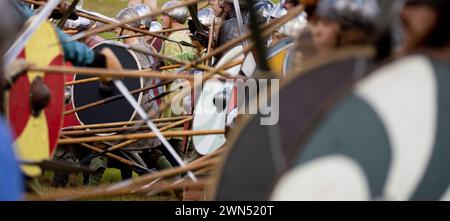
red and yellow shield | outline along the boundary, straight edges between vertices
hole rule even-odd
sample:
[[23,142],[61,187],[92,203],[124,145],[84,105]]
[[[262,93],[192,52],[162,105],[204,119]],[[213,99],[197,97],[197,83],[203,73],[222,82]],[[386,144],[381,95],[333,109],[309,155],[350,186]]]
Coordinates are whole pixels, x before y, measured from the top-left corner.
[[[5,113],[10,126],[14,134],[14,144],[19,158],[23,160],[39,161],[50,158],[53,154],[56,146],[62,124],[62,119],[64,100],[64,76],[60,74],[51,74],[35,72],[28,72],[17,80],[9,91],[5,95],[6,109]],[[19,57],[24,59],[29,63],[42,67],[53,65],[64,66],[63,51],[56,32],[53,26],[48,22],[44,22],[35,32],[26,45]],[[36,116],[31,115],[30,92],[30,85],[36,77],[41,77],[51,94],[50,100],[47,106]],[[38,176],[42,171],[36,166],[23,166],[22,168],[26,175],[31,176]]]

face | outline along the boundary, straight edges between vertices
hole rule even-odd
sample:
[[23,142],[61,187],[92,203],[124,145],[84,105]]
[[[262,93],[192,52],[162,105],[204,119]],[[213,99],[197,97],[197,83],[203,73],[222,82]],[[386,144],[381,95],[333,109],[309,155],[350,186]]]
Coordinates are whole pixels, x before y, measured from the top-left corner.
[[214,15],[218,17],[220,17],[223,12],[223,10],[221,6],[221,0],[210,0],[209,4],[211,5],[211,9],[214,11]]
[[318,21],[312,22],[310,27],[313,38],[314,43],[318,50],[321,51],[328,51],[332,50],[336,48],[338,42],[338,38],[340,31],[341,27],[339,23],[322,19],[321,19],[316,20]]
[[400,13],[400,17],[403,23],[404,27],[404,44],[403,46],[405,50],[410,50],[418,47],[426,43],[427,39],[435,27],[438,21],[438,16],[434,9],[429,6],[425,5],[405,5],[402,9]]
[[293,3],[289,2],[285,1],[287,2],[284,2],[283,7],[287,10],[289,10],[295,7],[295,5]]
[[161,22],[163,29],[167,29],[170,28],[171,24],[171,18],[168,16],[164,14],[163,14],[161,18],[162,22]]

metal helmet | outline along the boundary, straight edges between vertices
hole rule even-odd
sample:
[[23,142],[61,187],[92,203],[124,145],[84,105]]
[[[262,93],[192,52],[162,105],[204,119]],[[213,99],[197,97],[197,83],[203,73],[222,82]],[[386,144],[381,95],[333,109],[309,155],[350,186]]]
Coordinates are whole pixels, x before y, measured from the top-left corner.
[[95,22],[91,20],[81,17],[77,18],[79,19],[73,20],[67,20],[64,25],[67,28],[74,29],[80,31],[84,31],[92,28],[95,24]]
[[[137,12],[134,8],[129,7],[122,10],[116,15],[115,19],[119,20],[120,21],[128,20],[132,18],[134,18],[139,16]],[[140,21],[137,21],[133,22],[127,24],[133,27],[138,28],[139,28],[140,24]]]
[[[152,12],[151,11],[150,7],[144,4],[138,4],[133,7],[139,16],[147,15]],[[140,25],[149,28],[151,26],[152,20],[150,17],[145,17],[140,20]]]
[[365,28],[372,28],[375,26],[377,17],[380,13],[380,8],[376,0],[321,0],[318,4],[316,14],[320,17],[329,19],[340,23],[344,26],[359,26]]
[[273,3],[269,0],[263,0],[258,2],[251,8],[256,12],[257,20],[258,24],[263,24],[268,22],[272,13],[273,9],[275,8],[275,4]]
[[[276,5],[269,0],[263,0],[255,3],[252,8],[256,13],[256,17],[257,21],[258,24],[262,24],[267,23],[270,19],[273,11]],[[248,25],[250,22],[250,13],[247,11],[242,15],[244,24]]]
[[199,20],[201,24],[205,26],[210,27],[212,23],[215,19],[214,11],[211,8],[207,7],[209,8],[205,8],[198,11],[197,15]]
[[284,35],[296,38],[297,37],[304,31],[307,26],[307,14],[304,12],[299,15],[295,17],[286,23],[278,29],[278,32],[284,34]]
[[[181,24],[185,23],[189,15],[189,12],[187,7],[186,6],[182,6],[174,9],[164,13],[162,13],[168,16],[177,22]],[[163,10],[174,7],[181,4],[181,2],[180,1],[172,0],[167,2],[160,8]]]
[[82,9],[84,4],[84,2],[85,1],[81,0],[77,3],[76,8],[77,10]]
[[150,32],[160,31],[164,28],[162,26],[159,22],[155,21],[152,21],[149,29]]

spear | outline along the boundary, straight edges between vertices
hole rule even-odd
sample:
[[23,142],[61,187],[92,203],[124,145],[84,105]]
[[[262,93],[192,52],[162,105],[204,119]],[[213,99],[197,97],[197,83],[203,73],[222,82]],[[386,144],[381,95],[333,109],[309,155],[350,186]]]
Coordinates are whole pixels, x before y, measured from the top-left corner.
[[[97,137],[99,136],[89,137],[76,138],[66,139],[60,139],[58,143],[61,144],[88,143],[86,142],[98,142],[118,140],[131,139],[147,139],[156,138],[156,134],[153,132],[148,133],[139,133],[135,134],[115,135],[107,136]],[[166,137],[171,137],[192,136],[198,136],[218,134],[224,134],[226,130],[189,130],[187,131],[172,131],[162,132],[162,135]]]
[[91,75],[95,75],[120,78],[121,77],[127,77],[142,78],[140,77],[148,78],[171,79],[184,79],[193,80],[194,76],[186,74],[165,73],[149,70],[143,70],[137,71],[133,69],[128,70],[126,69],[117,70],[101,68],[93,68],[71,67],[58,66],[38,67],[31,64],[27,69],[28,71],[39,72],[43,72],[57,74],[65,74],[69,73],[78,74]]
[[[116,160],[130,166],[145,170],[145,171],[150,172],[152,171],[147,168],[142,166],[134,162],[121,157],[111,153],[106,153],[106,156]],[[80,143],[81,146],[91,150],[95,152],[100,152],[103,150],[101,149],[85,143]],[[71,139],[68,137],[63,135],[60,137],[63,137],[69,139]]]
[[[70,114],[84,110],[98,106],[104,104],[110,103],[124,97],[122,94],[120,94],[113,96],[100,100],[72,109],[63,113],[66,115]],[[153,89],[159,87],[172,83],[173,81],[169,80],[171,81],[166,81],[156,85],[152,85],[131,91],[131,94],[136,94]],[[152,98],[149,102],[159,99],[169,94],[165,92],[161,94]]]
[[193,4],[204,0],[187,0],[189,1],[185,1],[178,5],[154,12],[128,19],[124,21],[117,23],[110,24],[91,30],[86,31],[75,35],[70,38],[69,41],[74,41],[93,35],[110,30],[111,30],[117,27],[121,27],[123,25],[141,20],[141,19],[154,16],[166,12],[170,11],[179,7],[182,7]]
[[[154,124],[147,114],[138,103],[135,99],[130,93],[128,89],[123,83],[121,80],[115,79],[114,78],[113,82],[117,89],[124,95],[126,99],[130,104],[137,112],[140,117],[145,120],[145,121],[147,125],[164,146],[181,167],[185,167],[186,166],[184,162],[183,162],[181,158],[157,127]],[[197,180],[194,174],[190,171],[188,171],[188,175],[195,183]]]
[[91,77],[93,78],[89,78],[78,80],[67,82],[65,82],[64,86],[69,86],[74,85],[86,83],[97,81],[101,78],[98,77]]
[[[104,40],[115,40],[131,38],[140,37],[146,36],[146,34],[142,34],[138,33],[138,34],[127,35],[117,36],[119,37],[114,37],[106,39]],[[161,30],[152,32],[153,33],[162,33],[173,32],[185,30],[189,29],[185,27],[180,27],[178,28],[174,28]]]
[[76,6],[80,0],[73,0],[67,11],[64,13],[58,24],[58,27],[61,28],[63,27],[66,21],[72,13],[74,10]]
[[[163,35],[161,35],[141,29],[130,26],[130,25],[127,24],[133,22],[137,20],[135,20],[124,23],[100,14],[81,9],[78,9],[77,15],[81,17],[83,17],[96,21],[107,24],[111,24],[118,25],[113,28],[118,27],[119,27],[136,32],[170,41],[175,42],[177,42]],[[75,39],[73,37],[75,36],[73,36],[66,41],[68,42],[76,41],[78,40],[88,36],[93,35],[93,34],[88,35],[84,36],[83,32],[81,33],[76,34],[81,36],[80,37]],[[24,3],[25,2],[38,5],[42,5],[46,3],[44,3],[32,0],[24,0]],[[112,27],[111,29],[107,29],[94,34],[96,34],[113,29]],[[136,19],[139,20],[141,19]]]
[[[137,139],[131,139],[113,146],[100,152],[91,158],[83,161],[88,161],[93,158],[96,157],[100,156],[107,153],[114,151],[129,145],[138,141]],[[161,132],[165,131],[183,124],[186,122],[190,121],[194,118],[193,117],[189,117],[187,118],[173,123],[168,125],[161,128],[160,129]],[[148,130],[148,127],[147,128]]]
[[[87,129],[102,128],[118,126],[126,126],[133,125],[135,124],[145,122],[142,120],[138,120],[134,121],[128,121],[109,123],[104,123],[85,125],[72,126],[64,128],[62,129],[64,130],[80,130]],[[180,116],[176,117],[164,118],[155,119],[154,121],[155,123],[176,121],[184,119],[191,116]]]

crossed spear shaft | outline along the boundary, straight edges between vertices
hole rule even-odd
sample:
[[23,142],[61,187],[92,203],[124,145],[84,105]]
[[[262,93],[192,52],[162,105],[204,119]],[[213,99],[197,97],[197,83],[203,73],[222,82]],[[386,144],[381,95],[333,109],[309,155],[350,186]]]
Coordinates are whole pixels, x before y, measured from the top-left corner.
[[[73,109],[68,111],[64,112],[64,115],[70,114],[91,108],[104,104],[106,104],[119,99],[123,98],[123,95],[119,94],[121,95],[117,95],[100,100],[96,101],[90,103]],[[173,82],[173,80],[168,80],[170,81],[161,82],[160,84],[147,86],[142,88],[131,91],[130,90],[131,94],[135,94],[143,92],[159,87],[169,84]],[[71,82],[66,82],[64,86],[68,86],[78,84],[87,83],[99,80],[98,76],[93,78],[89,78]],[[168,91],[164,92],[161,94],[152,98],[149,102],[162,98],[172,93],[177,91],[178,90],[174,90],[172,91]],[[239,60],[228,63],[223,69],[226,69],[242,63],[244,61],[242,60]]]
[[[304,7],[301,5],[292,9],[285,15],[272,21],[269,23],[261,27],[262,31],[260,36],[264,37],[269,35],[279,27],[289,21],[293,18],[299,14],[304,11]],[[201,62],[205,61],[209,59],[215,55],[224,51],[232,47],[250,37],[251,37],[251,33],[247,32],[247,33],[238,38],[236,38],[223,45],[197,61],[197,62]],[[194,82],[195,83],[193,87],[191,87],[191,91],[184,91],[178,95],[183,97],[188,96],[192,93],[192,90],[198,90],[203,83],[205,81],[211,78],[215,74],[217,73],[217,70],[224,69],[225,65],[213,68],[214,69],[208,72],[202,74],[202,81]],[[235,60],[239,56],[248,52],[252,50],[255,45],[254,43],[250,43],[244,48],[242,53],[238,53],[233,57],[230,58],[230,60]],[[171,106],[164,101],[160,104],[160,108],[162,111]]]
[[[149,17],[154,15],[146,14],[148,15],[139,16],[139,19],[131,20],[127,20],[127,22],[115,22],[109,21],[105,19],[86,14],[86,13],[77,12],[77,15],[83,17],[97,21],[102,23],[114,25],[114,26],[105,30],[98,32],[98,33],[111,30],[117,27],[119,27],[139,33],[152,36],[158,38],[169,41],[179,43],[163,35],[158,34],[163,32],[152,32],[130,26],[129,23],[137,21],[143,18]],[[31,0],[23,0],[24,2],[37,5],[44,5],[47,3]],[[93,34],[85,35],[81,34],[83,33],[79,33],[80,34],[78,37],[70,39],[69,41],[75,41],[88,36],[92,35]],[[186,5],[179,5],[181,6],[172,7],[170,10],[180,7]],[[191,2],[193,4],[199,1],[200,0],[196,0]],[[108,25],[106,26],[100,28],[103,28],[108,27]],[[163,10],[166,11],[168,10]]]
[[[264,30],[263,33],[265,35],[269,34],[277,27],[286,22],[291,18],[302,11],[303,11],[303,8],[301,6],[296,8],[298,9],[296,10],[292,10],[291,13],[279,19],[273,21],[272,24],[275,26],[273,26],[267,30]],[[212,71],[205,75],[207,76],[212,76],[220,67],[216,68],[214,68],[213,71]],[[252,45],[250,46],[249,46],[243,51],[245,52],[251,50],[251,48],[254,46]],[[194,133],[190,134],[188,131],[188,133],[184,133],[184,135],[195,135]],[[183,134],[176,134],[178,135],[172,134],[166,134],[166,136],[168,135],[172,135],[179,136]],[[213,131],[207,131],[205,134],[211,133]],[[213,133],[223,133],[222,131],[220,132],[216,131]],[[232,42],[230,42],[230,45],[233,45]],[[210,56],[213,56],[213,53],[211,53]],[[207,55],[206,57],[206,59],[209,59]],[[205,77],[207,78],[202,80],[205,80],[209,78],[207,77]],[[197,131],[196,133],[198,133],[203,134]],[[239,42],[241,41],[236,41],[236,43]],[[243,37],[244,37],[245,40],[245,34]],[[237,54],[236,58],[238,56]],[[250,36],[249,34],[248,37]]]
[[[111,158],[119,161],[127,165],[148,171],[150,171],[149,169],[138,164],[134,162],[123,158],[111,153],[110,152],[121,148],[127,146],[122,143],[121,145],[116,145],[109,148],[105,150],[100,149],[96,147],[86,144],[86,142],[81,142],[80,145],[93,151],[99,153],[94,156],[89,157],[89,158],[83,161],[87,161],[95,157],[102,156],[100,155],[105,155]],[[185,123],[186,122],[192,120],[192,117],[186,117],[186,118],[179,120],[178,119],[180,118],[174,118],[169,120],[177,119],[178,121],[169,124],[161,128],[160,127],[160,131],[165,131]],[[61,134],[61,137],[67,139],[72,139],[69,137],[63,131],[63,134]]]
[[131,180],[122,181],[116,184],[107,184],[96,187],[87,187],[74,190],[67,190],[56,193],[52,193],[40,196],[34,195],[28,195],[26,199],[29,200],[73,200],[86,198],[105,197],[113,196],[117,195],[145,193],[152,190],[157,190],[161,191],[186,187],[196,187],[201,188],[211,183],[203,181],[195,183],[176,182],[171,185],[163,184],[156,184],[157,181],[161,181],[162,179],[172,177],[178,174],[184,173],[187,171],[197,171],[196,174],[201,171],[206,169],[215,168],[219,163],[218,159],[225,152],[227,148],[222,148],[211,154],[198,159],[190,163],[184,167],[179,167],[163,170],[155,173],[147,174]]

